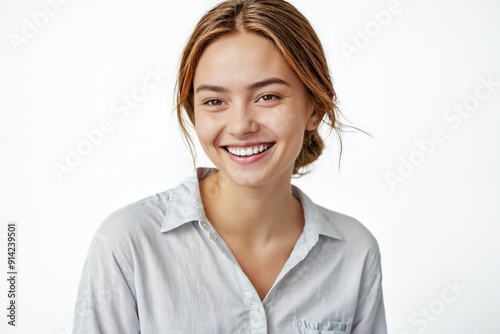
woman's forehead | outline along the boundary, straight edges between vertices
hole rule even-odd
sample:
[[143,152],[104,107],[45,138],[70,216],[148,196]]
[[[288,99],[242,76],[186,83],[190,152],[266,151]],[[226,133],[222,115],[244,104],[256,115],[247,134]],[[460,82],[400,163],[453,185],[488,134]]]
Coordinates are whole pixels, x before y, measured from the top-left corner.
[[212,85],[243,85],[247,86],[268,78],[278,78],[293,85],[298,79],[290,69],[273,43],[266,38],[253,33],[242,33],[235,35],[225,36],[211,43],[204,51],[196,67],[194,78],[194,86],[211,84]]

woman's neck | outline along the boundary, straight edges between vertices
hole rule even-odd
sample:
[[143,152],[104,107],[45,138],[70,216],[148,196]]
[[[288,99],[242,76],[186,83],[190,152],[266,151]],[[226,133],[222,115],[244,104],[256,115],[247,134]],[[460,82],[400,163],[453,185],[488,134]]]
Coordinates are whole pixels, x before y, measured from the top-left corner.
[[304,217],[301,204],[293,195],[290,180],[278,180],[259,187],[247,187],[236,184],[230,180],[226,180],[219,172],[205,179],[200,182],[200,190],[206,214],[208,219],[223,239],[230,238],[250,248],[260,247],[284,238],[300,235],[304,225]]

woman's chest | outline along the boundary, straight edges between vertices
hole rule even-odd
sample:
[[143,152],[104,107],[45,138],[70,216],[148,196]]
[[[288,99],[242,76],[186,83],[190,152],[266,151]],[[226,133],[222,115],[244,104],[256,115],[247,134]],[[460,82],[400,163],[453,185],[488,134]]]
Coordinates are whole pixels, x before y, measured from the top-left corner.
[[[314,333],[313,328],[336,328],[350,328],[346,325],[351,323],[357,299],[357,287],[354,281],[350,284],[343,284],[341,289],[333,283],[340,278],[319,268],[314,261],[302,261],[295,266],[270,289],[268,285],[273,285],[280,272],[274,271],[270,276],[258,277],[267,270],[271,270],[277,265],[263,262],[252,264],[249,257],[246,263],[249,268],[260,268],[248,275],[230,260],[211,254],[207,251],[181,257],[173,254],[167,259],[157,260],[165,265],[144,269],[135,280],[138,312],[143,333],[244,333]],[[264,284],[269,293],[263,302],[259,292],[259,284]],[[349,333],[345,330],[338,333]],[[281,259],[282,265],[286,259]],[[322,333],[337,333],[325,331]]]

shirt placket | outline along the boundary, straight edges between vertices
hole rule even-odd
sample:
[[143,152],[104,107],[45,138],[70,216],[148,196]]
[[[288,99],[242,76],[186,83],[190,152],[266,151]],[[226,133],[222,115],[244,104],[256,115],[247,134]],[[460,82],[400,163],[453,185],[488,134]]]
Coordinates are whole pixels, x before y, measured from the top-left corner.
[[207,234],[210,239],[215,243],[218,248],[231,262],[235,268],[239,282],[239,284],[242,288],[244,302],[247,307],[249,314],[251,334],[267,334],[267,319],[265,307],[253,286],[247,276],[246,276],[231,252],[224,243],[220,241],[217,233],[211,225],[205,221],[201,220],[199,223],[201,227]]
[[240,284],[243,288],[243,294],[245,302],[249,311],[250,319],[250,326],[252,334],[267,334],[267,318],[266,311],[263,304],[260,299],[256,291],[247,277],[243,272],[239,266],[236,267]]

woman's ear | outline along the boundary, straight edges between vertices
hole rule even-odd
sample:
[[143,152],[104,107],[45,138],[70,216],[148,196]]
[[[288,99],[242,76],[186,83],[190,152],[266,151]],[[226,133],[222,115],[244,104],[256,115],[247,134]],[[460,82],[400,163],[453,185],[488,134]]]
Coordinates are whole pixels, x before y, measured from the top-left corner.
[[320,119],[321,120],[317,112],[313,107],[309,117],[306,124],[306,130],[313,131],[317,129],[320,123]]

